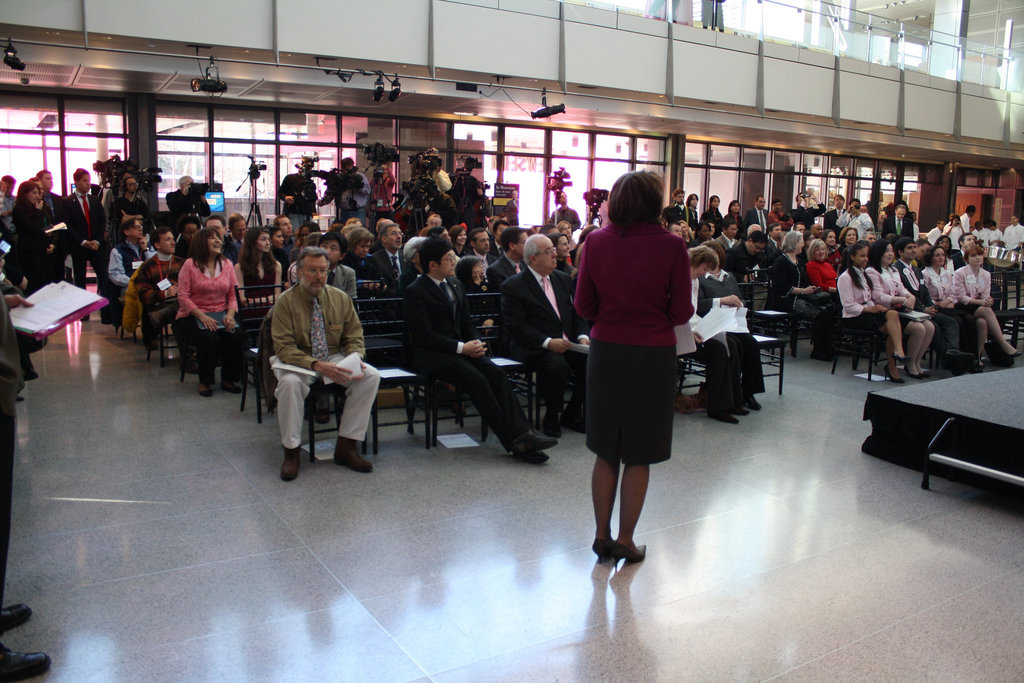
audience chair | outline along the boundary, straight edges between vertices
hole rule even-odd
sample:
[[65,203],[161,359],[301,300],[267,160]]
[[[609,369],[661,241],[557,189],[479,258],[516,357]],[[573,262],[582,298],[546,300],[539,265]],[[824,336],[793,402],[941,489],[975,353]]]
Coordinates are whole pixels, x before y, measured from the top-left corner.
[[256,393],[257,421],[262,424],[262,371],[260,359],[260,329],[277,299],[284,289],[283,285],[260,285],[260,286],[235,287],[239,308],[237,319],[244,337],[242,376],[242,390],[240,402],[240,411],[244,412],[249,383],[253,384]]

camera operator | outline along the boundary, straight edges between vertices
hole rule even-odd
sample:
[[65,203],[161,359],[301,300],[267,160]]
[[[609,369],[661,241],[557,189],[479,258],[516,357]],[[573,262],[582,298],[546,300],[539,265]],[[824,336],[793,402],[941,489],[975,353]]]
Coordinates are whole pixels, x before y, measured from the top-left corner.
[[393,219],[393,204],[396,181],[390,170],[390,165],[386,164],[377,167],[373,175],[370,197],[371,207],[374,217],[370,224],[374,225],[382,219]]
[[189,176],[184,176],[179,179],[177,191],[168,193],[165,197],[168,209],[172,217],[172,222],[176,223],[181,216],[192,215],[203,217],[208,216],[212,213],[203,193],[193,186],[193,178]]
[[564,221],[569,222],[574,231],[581,227],[581,222],[578,214],[575,210],[568,207],[568,199],[565,191],[559,191],[556,195],[556,209],[549,218],[548,222],[556,225],[560,222]]
[[287,215],[295,230],[303,223],[311,220],[316,200],[316,191],[311,179],[315,162],[315,157],[303,157],[301,164],[299,165],[300,171],[286,175],[282,181],[279,190],[284,206],[282,212]]
[[346,176],[346,189],[337,197],[329,189],[318,203],[321,206],[334,201],[336,206],[336,215],[339,220],[346,221],[352,218],[356,218],[365,225],[367,204],[370,194],[370,183],[364,174],[358,171],[352,158],[346,157],[341,160],[340,169],[341,173]]
[[132,218],[140,221],[144,228],[150,225],[150,212],[147,203],[139,192],[139,184],[136,178],[130,174],[125,174],[121,181],[121,196],[114,201],[114,218],[120,226],[125,220]]

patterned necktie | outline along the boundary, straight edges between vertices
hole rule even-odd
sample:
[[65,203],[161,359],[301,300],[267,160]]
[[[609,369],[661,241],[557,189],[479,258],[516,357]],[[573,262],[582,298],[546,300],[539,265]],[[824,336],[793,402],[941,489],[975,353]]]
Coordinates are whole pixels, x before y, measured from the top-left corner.
[[391,256],[391,263],[394,274],[397,280],[400,275],[400,268],[398,259],[397,255],[393,254]]
[[314,298],[311,319],[311,336],[312,354],[315,359],[319,361],[327,361],[329,357],[324,318],[319,302],[318,298]]

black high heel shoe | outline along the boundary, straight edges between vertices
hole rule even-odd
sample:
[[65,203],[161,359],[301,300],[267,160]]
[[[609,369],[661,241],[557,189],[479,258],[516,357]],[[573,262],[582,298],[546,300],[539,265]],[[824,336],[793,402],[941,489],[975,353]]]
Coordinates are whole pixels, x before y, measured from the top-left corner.
[[602,561],[607,558],[611,557],[611,549],[614,544],[610,539],[600,538],[595,538],[592,547],[593,552],[598,556],[599,561]]
[[887,366],[884,370],[884,373],[886,380],[899,384],[905,383],[905,379],[901,377],[893,376],[890,372],[889,368]]
[[611,545],[610,552],[611,557],[617,561],[623,559],[630,563],[636,563],[641,562],[645,559],[646,549],[645,545],[636,546],[635,551],[622,544],[616,542]]

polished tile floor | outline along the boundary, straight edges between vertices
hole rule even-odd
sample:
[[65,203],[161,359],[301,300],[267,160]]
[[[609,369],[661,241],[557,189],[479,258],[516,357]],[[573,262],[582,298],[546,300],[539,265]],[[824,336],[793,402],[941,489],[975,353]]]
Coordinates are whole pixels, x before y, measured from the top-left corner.
[[579,434],[568,434],[543,468],[522,464],[498,454],[497,446],[429,451],[400,428],[385,429],[374,473],[364,476],[328,463],[304,464],[296,482],[279,480],[280,451],[275,417],[257,426],[253,409],[240,414],[236,395],[196,396],[194,375],[179,385],[175,370],[145,362],[143,350],[92,321],[58,334],[34,359],[43,377],[29,385],[19,406],[13,528],[7,588],[8,602],[25,601],[36,610],[32,620],[2,638],[13,650],[46,650],[54,660],[48,679],[64,681],[361,681],[826,680],[1022,680],[1020,646],[1024,623],[1024,504],[937,478],[930,493],[919,489],[919,474],[864,455],[859,447],[870,427],[860,419],[866,390],[887,385],[853,378],[847,363],[831,378],[827,365],[802,358],[788,363],[785,396],[763,395],[764,410],[731,427],[697,415],[677,415],[673,458],[653,469],[649,498],[637,532],[650,557],[637,567],[598,564],[590,550],[593,528],[588,482],[592,461]]

